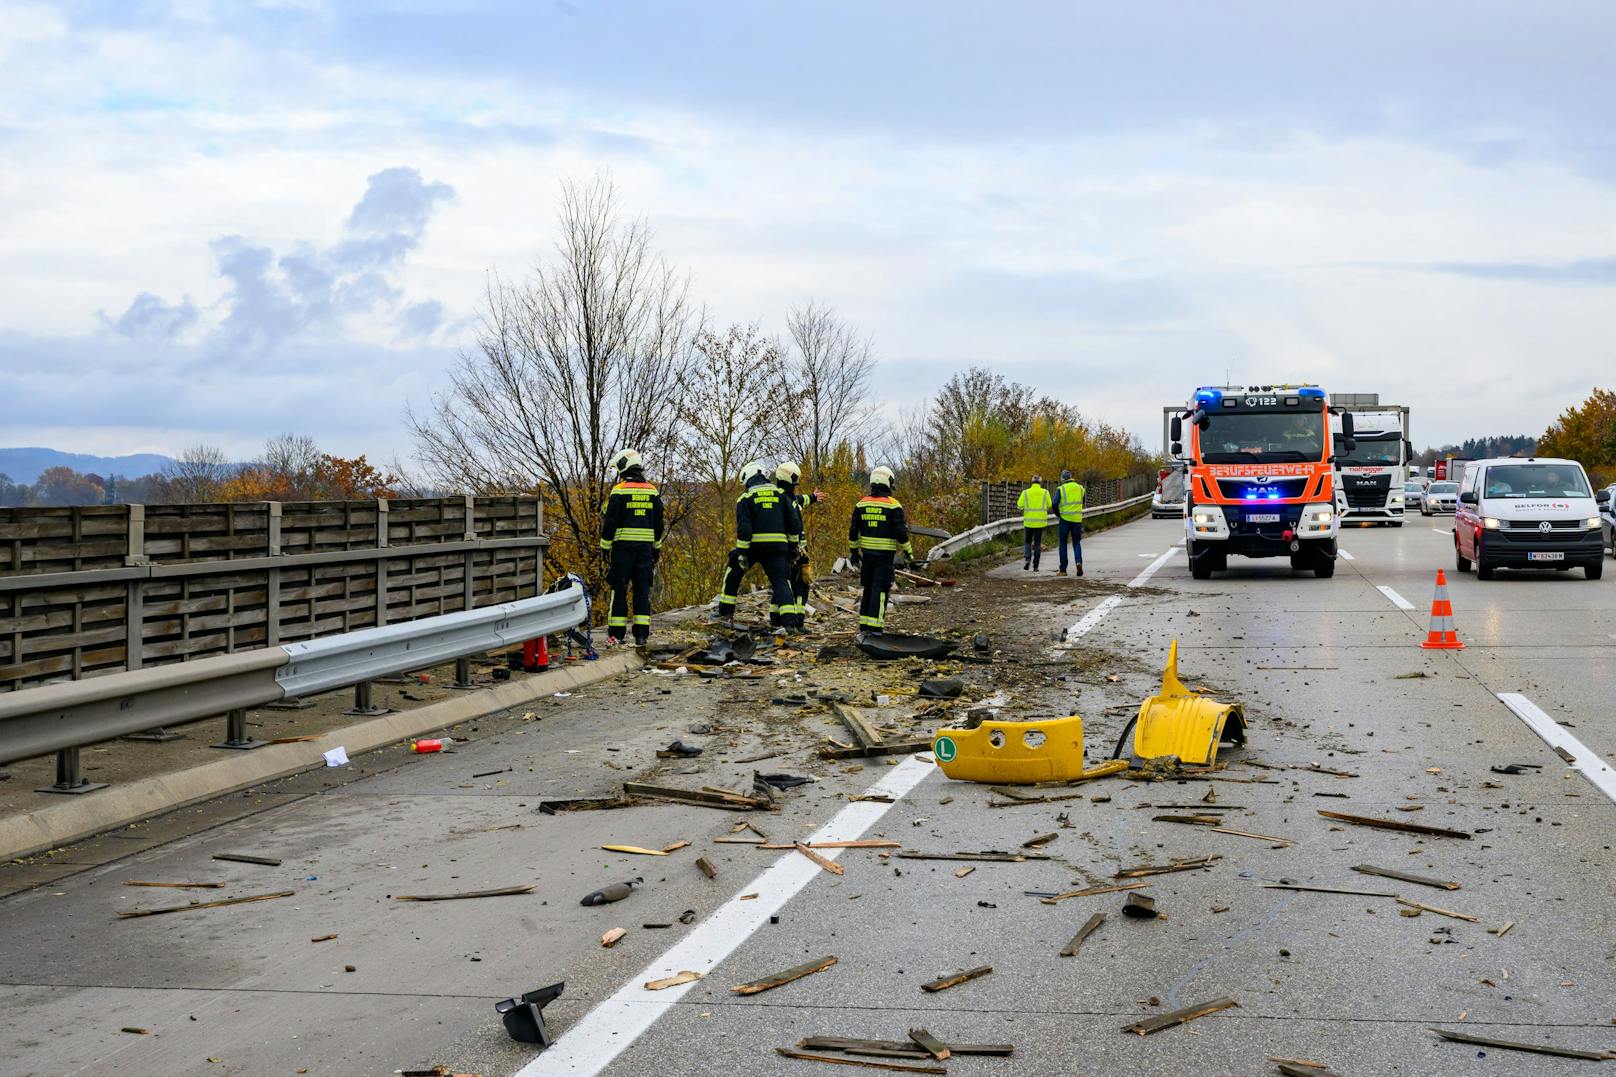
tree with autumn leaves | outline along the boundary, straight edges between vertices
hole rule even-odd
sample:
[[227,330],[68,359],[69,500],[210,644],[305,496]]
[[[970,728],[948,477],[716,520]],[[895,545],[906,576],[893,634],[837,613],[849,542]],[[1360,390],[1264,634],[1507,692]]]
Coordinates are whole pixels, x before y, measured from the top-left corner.
[[1616,481],[1616,392],[1596,388],[1591,395],[1580,404],[1567,409],[1550,425],[1538,442],[1537,453],[1542,456],[1560,457],[1580,461],[1598,486]]

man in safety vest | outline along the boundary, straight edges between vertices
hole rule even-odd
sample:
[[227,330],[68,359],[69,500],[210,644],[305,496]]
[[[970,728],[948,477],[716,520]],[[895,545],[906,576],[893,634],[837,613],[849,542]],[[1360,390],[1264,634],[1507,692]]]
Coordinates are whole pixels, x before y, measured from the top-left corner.
[[614,644],[622,644],[629,622],[629,597],[633,598],[633,636],[637,645],[645,645],[650,633],[650,592],[664,534],[663,504],[658,489],[645,479],[640,453],[631,449],[620,451],[610,462],[619,477],[602,507],[600,548],[609,554],[607,581],[612,593],[608,619],[608,641]]
[[902,505],[891,494],[894,472],[882,465],[871,471],[869,494],[856,503],[852,512],[849,529],[849,561],[861,570],[862,595],[859,616],[860,630],[879,633],[884,631],[888,592],[893,584],[896,556],[901,549],[906,559],[913,558],[912,549]]
[[802,542],[798,553],[793,561],[790,572],[795,601],[799,612],[806,614],[808,595],[812,580],[812,568],[806,536],[806,518],[808,509],[823,499],[824,495],[818,490],[799,494],[797,487],[801,480],[801,469],[795,462],[785,461],[780,463],[775,473],[776,482],[796,505],[803,520]]
[[1034,476],[1031,485],[1022,490],[1017,502],[1017,507],[1022,513],[1024,532],[1024,570],[1038,571],[1044,531],[1048,524],[1052,501],[1051,495],[1041,485],[1041,476]]
[[1074,566],[1073,575],[1081,577],[1083,573],[1081,538],[1085,487],[1073,479],[1070,470],[1062,470],[1061,475],[1061,484],[1055,492],[1055,506],[1058,518],[1059,575],[1067,575],[1067,542],[1070,537]]
[[796,502],[780,487],[768,481],[766,464],[754,460],[743,467],[741,475],[746,488],[736,501],[737,542],[730,554],[718,602],[718,620],[732,626],[739,588],[746,572],[753,564],[761,566],[769,578],[771,593],[769,620],[772,628],[793,629],[803,626],[802,609],[797,605],[790,581],[791,563],[801,539],[801,514]]

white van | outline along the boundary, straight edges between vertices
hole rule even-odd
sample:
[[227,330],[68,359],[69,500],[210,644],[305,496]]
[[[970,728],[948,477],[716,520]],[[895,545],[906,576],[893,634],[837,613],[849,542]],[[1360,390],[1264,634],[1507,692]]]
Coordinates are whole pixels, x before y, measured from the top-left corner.
[[1460,484],[1454,532],[1457,570],[1464,573],[1474,563],[1479,580],[1489,580],[1497,568],[1567,570],[1580,566],[1591,581],[1602,576],[1603,558],[1599,512],[1590,482],[1580,464],[1571,460],[1536,458],[1497,458],[1467,462]]

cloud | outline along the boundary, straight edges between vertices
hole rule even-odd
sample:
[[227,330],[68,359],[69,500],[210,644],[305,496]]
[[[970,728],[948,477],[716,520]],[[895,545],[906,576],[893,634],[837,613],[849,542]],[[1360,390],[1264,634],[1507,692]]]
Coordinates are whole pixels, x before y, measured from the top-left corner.
[[1554,263],[1512,262],[1449,262],[1428,264],[1422,268],[1440,273],[1491,280],[1548,284],[1607,285],[1616,284],[1616,258],[1603,258]]
[[107,328],[132,340],[171,341],[198,320],[198,312],[188,296],[178,304],[169,304],[153,293],[143,292],[136,296],[124,313],[114,320],[103,311],[98,312],[98,318]]
[[[404,294],[393,278],[422,238],[436,206],[453,198],[455,189],[444,183],[425,183],[416,169],[396,166],[369,176],[366,191],[347,217],[343,238],[327,247],[300,241],[290,253],[278,256],[272,248],[241,235],[220,236],[209,243],[217,275],[228,283],[222,315],[213,328],[213,344],[232,353],[268,354],[290,338],[309,331],[336,328],[349,317],[399,305]],[[102,314],[102,321],[125,336],[168,340],[198,319],[189,299],[174,307],[149,292],[142,292],[115,323]],[[417,336],[427,335],[443,320],[443,304],[426,299],[405,310],[402,323]]]
[[402,336],[406,338],[428,338],[443,325],[445,309],[442,302],[432,299],[411,304],[400,311],[398,319]]

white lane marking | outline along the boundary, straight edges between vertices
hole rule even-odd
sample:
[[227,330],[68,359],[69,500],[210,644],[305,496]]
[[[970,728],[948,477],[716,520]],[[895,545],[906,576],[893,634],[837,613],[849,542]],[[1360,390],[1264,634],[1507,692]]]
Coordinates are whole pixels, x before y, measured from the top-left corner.
[[1452,535],[1454,530],[1448,529],[1430,528],[1435,533],[1446,535]]
[[1151,553],[1140,553],[1135,556],[1142,558],[1150,558],[1156,556],[1155,554]]
[[1349,552],[1343,549],[1338,549],[1338,553],[1341,558],[1350,561],[1355,560],[1355,557]]
[[1063,637],[1064,642],[1071,643],[1098,625],[1111,610],[1122,604],[1123,598],[1113,595],[1105,599],[1076,623],[1067,629]]
[[[554,1045],[516,1073],[515,1077],[598,1074],[691,990],[688,984],[653,993],[643,989],[644,982],[688,970],[709,973],[810,882],[824,874],[820,867],[795,852],[786,854],[741,889],[742,894],[757,894],[754,900],[733,898],[561,1035]],[[847,805],[806,841],[856,840],[889,811],[891,804],[862,800]],[[866,795],[884,795],[899,800],[935,770],[933,763],[911,756],[868,789]],[[835,859],[842,850],[824,850],[821,855]]]
[[1389,586],[1379,585],[1376,589],[1401,610],[1415,610],[1415,606]]
[[1171,558],[1178,552],[1178,546],[1168,550],[1159,556],[1133,579],[1128,583],[1127,587],[1134,588],[1142,586]]
[[1498,698],[1535,733],[1551,747],[1565,750],[1574,760],[1569,766],[1581,772],[1590,782],[1610,799],[1616,803],[1616,771],[1596,753],[1587,747],[1524,695],[1517,693],[1499,693]]

